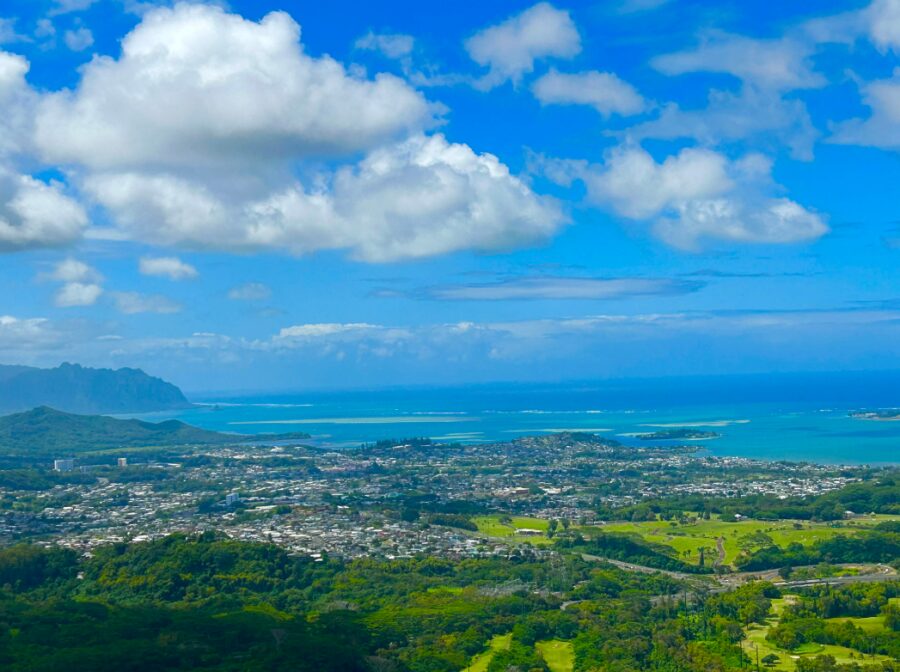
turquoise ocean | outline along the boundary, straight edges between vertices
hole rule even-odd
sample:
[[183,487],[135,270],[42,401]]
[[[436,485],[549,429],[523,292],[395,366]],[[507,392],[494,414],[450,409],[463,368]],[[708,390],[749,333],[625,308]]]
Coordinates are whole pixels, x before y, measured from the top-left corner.
[[174,418],[209,429],[245,434],[292,432],[309,432],[315,445],[342,449],[389,438],[428,437],[441,441],[473,444],[512,439],[521,435],[572,431],[593,432],[632,445],[649,445],[633,435],[680,427],[715,432],[721,437],[699,441],[654,441],[650,445],[694,443],[712,455],[827,463],[874,464],[900,463],[900,422],[867,420],[851,417],[852,411],[900,408],[900,372],[880,373],[791,374],[689,378],[644,379],[546,384],[499,384],[458,387],[424,387],[345,391],[235,394],[195,393],[188,396],[198,405],[188,410],[137,416],[152,421]]

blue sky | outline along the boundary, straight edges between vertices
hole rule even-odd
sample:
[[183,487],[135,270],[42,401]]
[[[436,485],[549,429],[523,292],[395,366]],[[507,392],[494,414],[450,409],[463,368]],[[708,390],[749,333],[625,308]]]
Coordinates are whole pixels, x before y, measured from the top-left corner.
[[900,1],[767,3],[665,1],[452,3],[423,10],[421,2],[291,2],[168,3],[131,0],[6,0],[0,20],[0,361],[48,366],[71,360],[94,366],[138,366],[193,390],[316,388],[776,371],[895,369],[900,367],[898,261],[900,254]]

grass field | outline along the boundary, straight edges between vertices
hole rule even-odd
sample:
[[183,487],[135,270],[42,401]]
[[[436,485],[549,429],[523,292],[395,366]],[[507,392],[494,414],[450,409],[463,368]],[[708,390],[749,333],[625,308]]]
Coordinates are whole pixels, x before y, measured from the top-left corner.
[[871,633],[881,631],[885,629],[885,620],[884,616],[874,616],[872,617],[842,617],[827,619],[832,622],[850,622],[861,629]]
[[[612,522],[596,528],[582,528],[581,532],[589,535],[592,531],[617,532],[637,535],[649,542],[664,545],[673,549],[679,558],[689,563],[699,563],[699,549],[706,548],[707,563],[711,564],[717,557],[717,539],[722,538],[725,554],[724,564],[731,566],[743,550],[751,550],[773,543],[783,548],[795,542],[805,545],[840,534],[851,535],[886,520],[900,520],[900,516],[880,515],[835,523],[817,523],[806,521],[766,521],[746,520],[739,522],[724,522],[715,516],[710,520],[699,520],[684,524],[671,521]],[[553,543],[547,536],[526,536],[515,533],[520,529],[534,529],[547,532],[549,520],[530,517],[513,517],[507,522],[501,522],[501,515],[489,515],[472,518],[480,533],[494,537],[540,545]]]
[[699,562],[699,548],[707,548],[707,558],[711,560],[715,558],[716,539],[721,538],[726,552],[725,564],[732,565],[743,548],[754,549],[767,537],[778,546],[785,547],[792,543],[808,544],[840,534],[853,534],[884,520],[899,518],[887,516],[879,516],[841,523],[838,527],[828,523],[814,523],[806,521],[765,521],[747,520],[739,522],[725,522],[717,519],[701,520],[683,525],[676,522],[664,521],[626,522],[609,523],[597,529],[604,531],[637,534],[649,542],[666,545],[674,549],[683,560],[694,563]]
[[[815,644],[805,644],[792,651],[780,649],[767,642],[765,638],[770,628],[778,624],[779,616],[785,604],[792,600],[791,595],[772,601],[772,613],[765,626],[752,625],[745,632],[745,639],[742,643],[744,651],[755,662],[757,651],[760,660],[771,653],[779,657],[779,663],[769,669],[790,672],[796,669],[796,660],[803,658],[813,658],[819,655],[829,655],[834,656],[838,664],[861,663],[876,663],[890,661],[889,657],[878,655],[872,656],[866,655],[863,659],[863,654],[855,650],[839,646]],[[873,619],[837,619],[836,620],[869,621]]]
[[549,526],[549,521],[540,518],[520,517],[512,517],[508,523],[501,522],[501,516],[497,515],[483,516],[473,517],[472,520],[478,527],[479,532],[486,535],[539,544],[547,544],[553,541],[545,536],[526,536],[517,534],[516,531],[522,529],[542,530],[545,534]]
[[535,647],[541,653],[551,672],[573,672],[574,668],[574,649],[571,642],[560,640],[547,640],[536,643]]
[[470,663],[463,672],[486,672],[492,658],[497,651],[509,649],[512,638],[511,634],[494,636],[490,641],[488,650],[474,657]]
[[[571,642],[560,640],[545,640],[535,644],[536,650],[540,652],[552,672],[573,672],[574,666],[574,650]],[[486,672],[488,667],[496,652],[509,649],[512,639],[512,634],[494,636],[489,643],[487,650],[475,656],[463,672]]]

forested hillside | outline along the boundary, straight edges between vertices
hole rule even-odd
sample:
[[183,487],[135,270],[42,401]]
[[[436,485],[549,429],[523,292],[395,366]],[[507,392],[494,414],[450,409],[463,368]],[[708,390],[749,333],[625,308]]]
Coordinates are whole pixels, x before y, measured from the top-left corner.
[[[293,557],[276,546],[244,543],[208,534],[198,537],[173,536],[155,542],[104,546],[86,557],[69,550],[17,546],[0,551],[0,665],[13,672],[63,670],[174,670],[241,671],[298,670],[459,672],[481,657],[485,672],[527,670],[719,672],[746,669],[751,663],[739,646],[745,627],[764,624],[780,591],[769,583],[749,584],[729,593],[702,595],[688,585],[665,576],[632,573],[572,556],[549,561],[522,547],[505,559],[454,560],[423,558],[389,561],[368,559],[346,562]],[[900,593],[900,584],[890,583],[833,590],[825,616],[892,613],[891,600]],[[824,638],[799,621],[787,619],[794,637]],[[898,635],[888,628],[880,636],[880,650],[894,651]],[[808,667],[804,670],[891,670],[880,663],[877,667]],[[783,629],[772,629],[772,638],[788,638]]]

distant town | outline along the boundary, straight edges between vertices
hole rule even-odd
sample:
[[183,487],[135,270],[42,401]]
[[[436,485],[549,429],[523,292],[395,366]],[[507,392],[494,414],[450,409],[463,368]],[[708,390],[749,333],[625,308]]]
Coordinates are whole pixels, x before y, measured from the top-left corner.
[[[133,451],[130,455],[56,459],[46,465],[52,476],[44,485],[27,482],[0,486],[0,536],[5,544],[24,539],[85,550],[111,542],[144,541],[175,533],[220,530],[237,540],[274,542],[293,553],[318,558],[325,556],[402,558],[425,554],[457,558],[540,552],[540,546],[512,546],[505,540],[458,526],[454,516],[516,516],[593,527],[605,522],[597,512],[602,507],[621,507],[664,496],[695,495],[716,499],[768,494],[782,499],[823,494],[857,480],[863,469],[791,463],[773,463],[730,457],[699,456],[694,448],[626,447],[593,435],[559,434],[477,446],[434,443],[428,440],[388,441],[348,451],[325,450],[299,445],[186,446],[157,457],[153,450]],[[546,532],[524,527],[516,532],[523,537]]]

